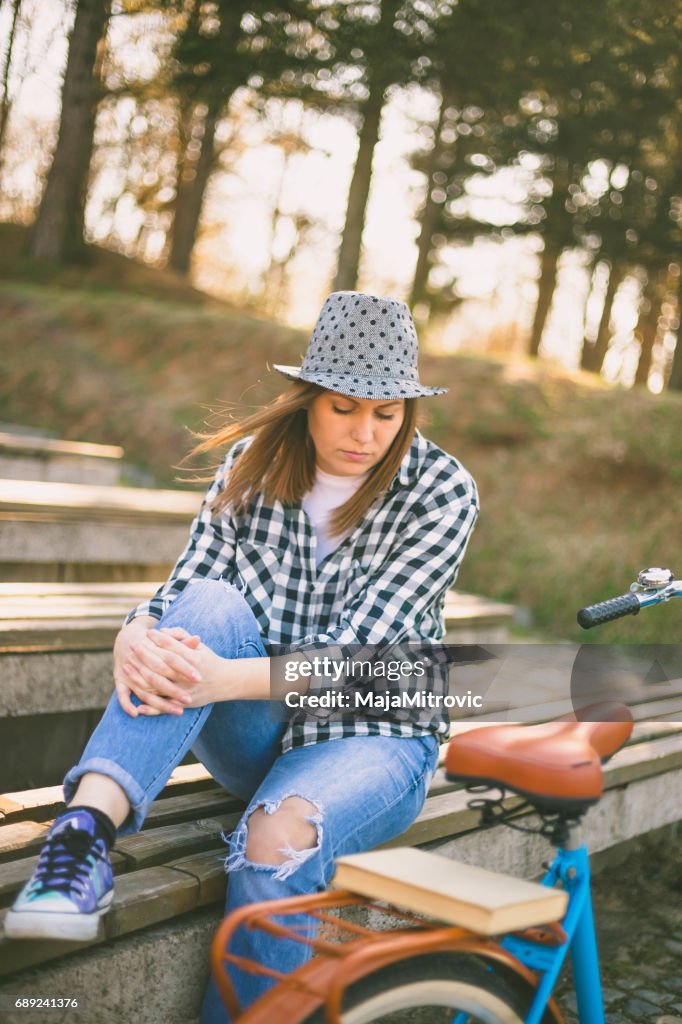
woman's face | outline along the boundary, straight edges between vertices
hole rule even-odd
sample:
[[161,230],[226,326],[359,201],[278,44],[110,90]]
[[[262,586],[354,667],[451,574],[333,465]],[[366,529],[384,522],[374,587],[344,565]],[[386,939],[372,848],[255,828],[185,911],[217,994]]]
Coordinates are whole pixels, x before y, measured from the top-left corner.
[[353,476],[363,474],[379,463],[387,453],[403,422],[405,411],[404,399],[391,400],[354,398],[326,390],[314,399],[308,409],[308,427],[316,452],[316,464],[322,470],[336,476]]

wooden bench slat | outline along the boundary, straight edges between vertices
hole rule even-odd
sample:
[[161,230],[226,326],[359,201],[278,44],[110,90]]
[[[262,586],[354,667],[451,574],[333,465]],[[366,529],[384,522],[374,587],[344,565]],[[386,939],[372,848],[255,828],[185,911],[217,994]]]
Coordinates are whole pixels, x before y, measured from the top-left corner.
[[[242,808],[246,805],[216,785],[209,789],[169,797],[153,802],[143,827],[148,828],[191,820],[199,815],[207,818]],[[54,819],[64,808],[61,787],[50,787],[40,792],[45,794],[42,802],[27,806],[15,803],[10,799],[0,797],[0,823],[8,824],[24,820],[40,822]]]
[[682,691],[665,699],[644,702],[635,706],[633,710],[633,716],[636,721],[648,721],[656,719],[660,715],[668,715],[677,716],[677,722],[682,721]]
[[144,829],[190,821],[198,817],[205,818],[223,817],[228,814],[243,810],[247,805],[218,786],[206,791],[175,796],[153,803],[143,825]]
[[678,711],[674,711],[669,713],[658,716],[657,717],[656,721],[663,724],[675,724],[682,725],[682,714]]
[[199,890],[198,881],[185,873],[176,871],[164,866],[156,866],[125,875],[117,882],[114,900],[111,910],[104,918],[105,937],[111,939],[192,910],[196,907]]
[[445,597],[444,614],[446,622],[456,626],[461,620],[472,621],[479,619],[503,622],[510,622],[516,609],[514,605],[457,591],[449,591]]
[[669,720],[661,720],[651,721],[647,720],[635,723],[630,743],[633,744],[647,740],[657,738],[661,738],[668,735],[674,735],[682,731],[682,721],[673,719]]
[[227,882],[227,875],[224,864],[227,853],[227,848],[223,843],[218,851],[213,849],[204,852],[170,861],[167,866],[179,871],[186,872],[198,881],[199,885],[198,905],[203,906],[224,901]]
[[215,785],[215,781],[208,770],[203,764],[197,762],[192,764],[182,765],[175,768],[172,773],[161,796],[166,793],[170,794],[173,787],[181,785],[188,790],[190,786],[195,786],[199,788],[205,788],[209,785]]
[[0,826],[0,863],[15,859],[17,855],[21,856],[39,851],[41,847],[49,826],[48,824],[25,821]]
[[0,906],[8,906],[13,900],[15,894],[21,889],[32,873],[39,859],[36,855],[2,865],[0,872]]
[[[479,820],[479,812],[468,808],[467,804],[472,798],[471,794],[462,789],[453,792],[429,796],[420,814],[407,831],[387,844],[387,846],[420,844],[457,835],[477,827]],[[514,797],[505,802],[505,807],[520,803],[520,798]]]
[[631,747],[624,747],[604,768],[605,788],[609,788],[667,772],[682,766],[682,736],[676,735],[644,742]]
[[221,832],[228,832],[235,827],[241,816],[240,811],[217,818],[201,819],[176,825],[164,826],[121,838],[116,845],[116,850],[126,858],[131,870],[165,863],[171,856],[175,860],[178,856],[202,852],[219,844]]
[[51,786],[29,790],[12,792],[0,796],[0,814],[4,815],[6,822],[30,819],[37,821],[42,821],[49,817],[54,817],[55,810],[63,805],[63,791],[61,786]]

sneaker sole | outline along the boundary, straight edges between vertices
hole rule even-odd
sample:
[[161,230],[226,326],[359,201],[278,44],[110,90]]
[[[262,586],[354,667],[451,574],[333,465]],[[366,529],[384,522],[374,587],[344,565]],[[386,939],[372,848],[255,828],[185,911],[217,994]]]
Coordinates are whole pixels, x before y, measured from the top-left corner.
[[69,941],[85,941],[97,938],[100,919],[110,908],[113,897],[113,891],[103,898],[97,911],[88,914],[30,911],[9,911],[6,916],[4,925],[5,935],[10,938],[21,939],[49,939]]

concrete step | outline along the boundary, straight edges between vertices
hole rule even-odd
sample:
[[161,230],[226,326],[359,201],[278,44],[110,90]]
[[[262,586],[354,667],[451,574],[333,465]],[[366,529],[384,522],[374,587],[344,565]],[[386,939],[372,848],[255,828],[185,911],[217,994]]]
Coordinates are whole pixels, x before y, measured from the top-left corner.
[[31,481],[0,480],[0,578],[7,582],[60,581],[137,581],[164,578],[186,542],[190,523],[200,504],[201,496],[198,492]]
[[[0,583],[0,653],[46,650],[81,650],[110,648],[125,615],[137,604],[153,594],[159,582],[133,582],[67,583]],[[514,614],[514,606],[474,595],[452,592],[447,595],[445,606],[446,640],[453,643],[502,643],[508,639],[508,629]]]
[[158,581],[137,582],[61,583],[0,583],[0,654],[43,651],[74,650],[78,651],[110,649],[124,618],[133,607],[153,594],[159,585]]
[[121,473],[124,450],[118,446],[60,440],[0,429],[0,478],[113,486],[121,483]]

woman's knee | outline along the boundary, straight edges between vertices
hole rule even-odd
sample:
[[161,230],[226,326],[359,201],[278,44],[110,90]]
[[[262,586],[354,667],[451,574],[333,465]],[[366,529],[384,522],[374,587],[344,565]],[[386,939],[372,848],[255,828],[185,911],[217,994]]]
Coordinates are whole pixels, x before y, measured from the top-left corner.
[[274,812],[269,812],[262,806],[255,809],[248,820],[246,854],[247,859],[254,863],[278,866],[285,862],[289,851],[293,849],[298,852],[315,847],[317,840],[317,828],[309,819],[317,811],[313,804],[301,797],[292,796],[285,799]]
[[200,579],[191,581],[180,591],[167,608],[165,615],[169,615],[173,610],[186,609],[194,605],[204,605],[208,608],[220,608],[240,603],[244,601],[243,595],[234,587],[221,579]]
[[187,585],[169,606],[159,623],[159,627],[180,627],[199,635],[202,641],[220,654],[233,657],[245,643],[249,642],[259,647],[262,643],[258,624],[243,595],[233,586],[220,579],[196,581]]
[[269,871],[275,879],[284,880],[321,851],[323,832],[323,813],[319,805],[298,795],[290,795],[277,802],[261,801],[244,818],[232,836],[228,870],[232,872],[241,868],[250,867],[257,871]]

